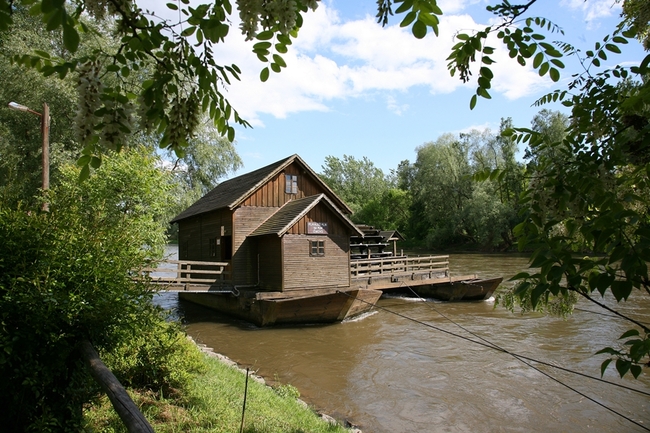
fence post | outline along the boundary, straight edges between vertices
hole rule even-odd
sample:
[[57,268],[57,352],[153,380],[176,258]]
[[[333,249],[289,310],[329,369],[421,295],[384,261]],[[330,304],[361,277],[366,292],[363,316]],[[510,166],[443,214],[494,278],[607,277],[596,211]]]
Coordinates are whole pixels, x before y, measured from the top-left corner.
[[81,354],[84,360],[89,367],[91,375],[100,386],[109,398],[115,410],[126,427],[129,433],[154,433],[153,429],[144,416],[139,410],[124,388],[110,370],[101,360],[97,352],[88,340],[83,340],[80,345]]

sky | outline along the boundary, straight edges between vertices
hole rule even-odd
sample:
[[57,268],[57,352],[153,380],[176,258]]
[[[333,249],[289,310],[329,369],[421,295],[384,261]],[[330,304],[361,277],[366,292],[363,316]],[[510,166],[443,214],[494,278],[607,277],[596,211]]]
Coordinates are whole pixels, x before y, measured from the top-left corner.
[[[469,101],[475,90],[475,82],[465,84],[448,73],[447,60],[457,32],[483,28],[494,22],[494,16],[485,10],[486,5],[496,3],[479,0],[440,0],[439,5],[443,11],[438,38],[430,32],[423,40],[414,39],[409,28],[399,28],[400,16],[393,16],[385,28],[375,22],[376,2],[371,0],[323,0],[316,11],[305,14],[303,26],[297,39],[284,57],[288,67],[278,74],[273,73],[265,84],[260,81],[259,73],[264,66],[251,51],[251,46],[235,27],[217,53],[223,64],[237,64],[242,70],[241,80],[224,89],[225,95],[240,115],[251,123],[252,128],[236,127],[236,148],[245,166],[235,174],[242,174],[297,153],[316,171],[321,172],[326,156],[342,158],[347,154],[358,159],[367,157],[387,174],[403,160],[415,161],[418,147],[446,133],[461,133],[473,129],[498,131],[501,118],[512,118],[515,126],[528,127],[534,115],[543,108],[563,110],[561,105],[531,106],[540,96],[567,85],[572,73],[580,72],[578,61],[566,59],[561,81],[555,84],[547,77],[539,77],[530,66],[520,67],[495,40],[490,45],[496,48],[491,101],[480,98],[475,110],[470,110]],[[620,19],[620,6],[613,0],[540,0],[529,11],[532,16],[546,17],[562,28],[566,34],[553,36],[584,50],[592,49],[594,43],[612,31]],[[646,54],[635,40],[618,56],[612,55],[606,64],[640,62]]]

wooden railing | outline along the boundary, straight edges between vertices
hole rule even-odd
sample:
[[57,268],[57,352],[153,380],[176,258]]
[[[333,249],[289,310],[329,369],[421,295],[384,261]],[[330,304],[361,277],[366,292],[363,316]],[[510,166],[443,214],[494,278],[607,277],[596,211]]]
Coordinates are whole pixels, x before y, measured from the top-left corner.
[[192,284],[212,284],[219,280],[225,279],[225,276],[230,274],[230,271],[226,269],[229,264],[225,262],[212,262],[198,261],[176,260],[169,260],[161,263],[155,268],[145,268],[141,270],[141,274],[148,275],[152,282],[159,284],[181,285]]
[[401,256],[397,257],[377,258],[351,260],[350,266],[351,278],[365,277],[373,275],[400,275],[429,272],[448,275],[449,271],[449,255],[442,256],[433,256],[413,257]]

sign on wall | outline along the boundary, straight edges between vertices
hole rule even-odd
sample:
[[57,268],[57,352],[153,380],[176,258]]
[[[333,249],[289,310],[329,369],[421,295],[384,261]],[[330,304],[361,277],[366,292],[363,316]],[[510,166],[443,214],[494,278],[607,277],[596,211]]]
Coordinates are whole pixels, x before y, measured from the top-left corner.
[[307,233],[310,234],[323,235],[327,235],[328,233],[328,223],[326,222],[308,222],[307,225]]

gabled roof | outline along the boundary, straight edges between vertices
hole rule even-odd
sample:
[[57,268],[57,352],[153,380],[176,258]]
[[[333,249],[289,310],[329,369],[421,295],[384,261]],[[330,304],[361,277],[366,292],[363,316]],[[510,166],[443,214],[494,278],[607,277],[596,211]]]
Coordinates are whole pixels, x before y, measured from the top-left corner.
[[404,241],[405,239],[403,235],[399,232],[396,230],[390,230],[386,231],[380,231],[380,235],[384,238],[385,241]]
[[193,216],[212,211],[225,208],[232,210],[238,206],[257,190],[292,163],[297,162],[319,183],[342,211],[351,214],[351,210],[319,177],[298,155],[296,154],[256,170],[236,177],[223,182],[170,221],[174,223]]
[[359,234],[363,234],[333,203],[324,193],[295,200],[288,202],[253,231],[249,236],[258,236],[274,234],[282,236],[313,208],[320,203],[322,203],[329,207],[351,230]]

